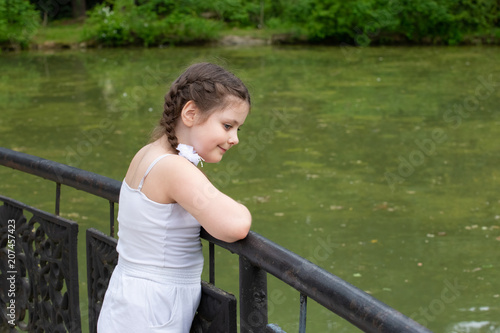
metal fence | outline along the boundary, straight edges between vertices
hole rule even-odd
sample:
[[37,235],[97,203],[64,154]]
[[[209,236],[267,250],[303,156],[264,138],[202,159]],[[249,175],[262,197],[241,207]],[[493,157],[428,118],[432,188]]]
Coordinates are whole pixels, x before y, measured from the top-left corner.
[[[203,283],[204,295],[210,295],[210,288],[214,289],[216,294],[224,298],[224,293],[215,287],[215,244],[239,256],[239,324],[241,333],[260,332],[284,332],[276,325],[268,323],[267,274],[271,274],[296,290],[300,295],[299,332],[306,332],[307,300],[310,298],[365,332],[430,332],[428,329],[368,294],[318,266],[256,233],[251,231],[245,239],[234,243],[226,243],[212,237],[202,229],[201,237],[209,241],[209,283]],[[101,291],[94,290],[95,296],[89,291],[90,320],[98,314],[98,298],[103,296],[103,290],[107,285],[106,279],[116,263],[112,254],[114,249],[114,206],[118,201],[121,182],[106,177],[49,160],[0,147],[0,164],[56,182],[55,197],[55,212],[59,215],[60,190],[62,185],[73,187],[106,199],[109,203],[110,211],[109,217],[110,225],[109,236],[102,234],[96,236],[96,231],[91,230],[87,232],[87,251],[93,251],[89,249],[89,232],[99,241],[106,243],[100,247],[103,266],[98,268],[93,261],[98,255],[88,252],[88,270],[95,266],[94,273],[89,273],[89,286],[94,283],[100,285]],[[0,233],[2,252],[7,245],[3,237],[9,230],[2,227]],[[236,317],[235,304],[228,302],[227,312]],[[228,331],[236,331],[236,325],[230,325]],[[2,293],[1,302],[8,301]],[[198,332],[205,331],[200,323]],[[236,318],[227,318],[222,320],[232,320]]]
[[[4,204],[0,208],[0,283],[1,287],[0,298],[2,305],[2,311],[0,331],[57,332],[66,332],[77,333],[81,332],[79,304],[79,294],[77,252],[77,242],[78,224],[73,222],[36,209],[14,200],[0,196],[0,200]],[[16,325],[18,330],[13,329]]]

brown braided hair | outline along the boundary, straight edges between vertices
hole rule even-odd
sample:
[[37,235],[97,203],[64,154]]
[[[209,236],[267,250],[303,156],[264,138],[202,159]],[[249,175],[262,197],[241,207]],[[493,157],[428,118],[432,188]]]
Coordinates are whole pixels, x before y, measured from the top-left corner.
[[202,120],[206,120],[214,111],[225,108],[230,102],[227,97],[233,96],[245,101],[250,105],[250,96],[248,90],[241,80],[231,73],[219,66],[211,63],[199,63],[189,66],[186,71],[175,80],[165,97],[164,110],[158,126],[155,129],[152,135],[152,141],[159,139],[165,133],[170,144],[175,151],[179,142],[175,133],[175,126],[183,108],[188,101],[193,101],[202,113]]

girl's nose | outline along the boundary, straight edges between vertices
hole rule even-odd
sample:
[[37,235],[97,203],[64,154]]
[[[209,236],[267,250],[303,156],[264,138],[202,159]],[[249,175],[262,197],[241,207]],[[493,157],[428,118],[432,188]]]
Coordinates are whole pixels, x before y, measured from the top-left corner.
[[235,145],[239,143],[238,134],[237,136],[237,131],[234,131],[234,133],[232,133],[228,141],[231,145]]

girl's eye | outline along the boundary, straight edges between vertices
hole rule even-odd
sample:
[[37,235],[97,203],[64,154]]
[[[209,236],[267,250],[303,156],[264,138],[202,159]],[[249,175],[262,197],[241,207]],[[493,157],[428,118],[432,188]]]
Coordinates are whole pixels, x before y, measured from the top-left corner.
[[224,128],[227,130],[231,129],[232,127],[232,125],[228,124],[224,124]]

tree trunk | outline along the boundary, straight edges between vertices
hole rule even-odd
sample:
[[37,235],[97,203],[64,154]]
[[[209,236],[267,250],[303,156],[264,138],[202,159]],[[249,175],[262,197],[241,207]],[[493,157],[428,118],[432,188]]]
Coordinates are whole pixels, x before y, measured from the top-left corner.
[[85,16],[86,8],[86,1],[84,0],[71,0],[72,4],[73,17],[76,18],[80,18]]

